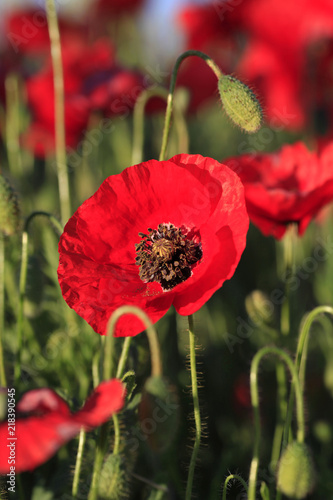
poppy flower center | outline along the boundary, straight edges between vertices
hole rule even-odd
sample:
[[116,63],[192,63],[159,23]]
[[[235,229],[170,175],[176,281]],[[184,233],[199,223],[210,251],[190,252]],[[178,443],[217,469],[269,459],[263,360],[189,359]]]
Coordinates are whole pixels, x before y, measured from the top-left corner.
[[154,229],[148,228],[148,234],[138,233],[142,241],[135,245],[137,255],[136,260],[136,264],[140,266],[139,275],[142,281],[146,283],[155,281],[161,284],[164,291],[169,290],[188,279],[192,274],[192,268],[203,256],[201,243],[191,239],[186,228],[178,228],[170,223],[166,224],[159,224],[158,229]]

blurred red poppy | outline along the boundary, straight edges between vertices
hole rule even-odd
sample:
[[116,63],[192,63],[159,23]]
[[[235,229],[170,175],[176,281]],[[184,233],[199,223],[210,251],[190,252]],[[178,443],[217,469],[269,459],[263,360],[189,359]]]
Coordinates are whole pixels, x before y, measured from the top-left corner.
[[[126,115],[133,108],[137,98],[144,88],[144,78],[139,72],[121,67],[115,63],[114,50],[110,43],[107,39],[99,39],[93,45],[89,45],[82,39],[75,38],[62,43],[62,51],[65,99],[65,115],[66,147],[75,149],[88,125],[88,121],[92,111],[99,111],[105,116]],[[41,70],[26,80],[26,86],[28,105],[32,113],[32,124],[25,134],[23,140],[24,146],[32,149],[37,156],[44,156],[47,152],[54,151],[54,133],[55,129],[53,71],[50,59]]]
[[[191,5],[184,7],[179,13],[177,20],[181,30],[185,36],[185,48],[198,50],[202,51],[214,59],[224,72],[228,73],[232,72],[235,66],[235,54],[238,44],[236,33],[239,26],[239,20],[234,14],[238,12],[233,9],[230,13],[227,8],[223,13],[214,5],[208,4],[195,6]],[[193,112],[199,109],[202,105],[206,104],[217,96],[217,82],[216,77],[212,71],[205,62],[197,57],[192,57],[182,63],[179,70],[177,80],[177,86],[183,86],[188,89],[190,97],[188,112]]]
[[279,152],[264,154],[249,154],[227,159],[223,161],[239,175],[244,185],[246,204],[251,221],[261,230],[264,235],[272,235],[279,240],[283,236],[289,224],[294,223],[298,224],[298,231],[301,236],[310,222],[322,208],[333,200],[333,143],[324,148],[321,153],[311,152],[302,143],[298,142],[293,145],[284,146]]
[[143,6],[145,0],[96,0],[94,4],[93,3],[93,7],[100,15],[114,14],[118,15],[124,13],[128,13],[133,12],[137,10]]
[[[95,194],[80,207],[67,223],[59,244],[60,261],[58,271],[59,281],[65,301],[99,333],[104,335],[110,315],[121,305],[132,304],[141,307],[154,323],[161,318],[173,304],[181,316],[191,314],[198,310],[224,282],[232,277],[245,246],[248,223],[242,184],[236,174],[226,166],[210,158],[205,158],[199,155],[178,155],[167,161],[152,160],[127,168],[121,174],[108,177]],[[118,321],[115,336],[134,336],[145,328],[139,319],[126,315]]]
[[88,431],[102,424],[123,407],[125,394],[124,387],[119,380],[114,379],[102,383],[95,389],[82,408],[75,413],[71,413],[67,403],[52,390],[47,388],[31,390],[23,395],[16,407],[16,416],[15,423],[11,424],[9,419],[0,423],[0,440],[2,444],[0,451],[0,473],[5,474],[9,473],[13,465],[16,473],[33,470],[53,456],[60,447],[77,435],[82,427]]
[[333,3],[329,0],[323,0],[316,2],[309,0],[297,0],[293,2],[286,0],[252,0],[245,3],[243,9],[243,21],[246,26],[247,37],[249,41],[236,69],[237,74],[255,84],[261,96],[268,121],[272,120],[272,125],[282,125],[287,128],[300,128],[318,118],[318,93],[323,94],[330,84],[329,77],[330,71],[322,72],[319,82],[316,73],[317,65],[322,66],[320,54],[313,51],[313,47],[320,43],[333,37]]

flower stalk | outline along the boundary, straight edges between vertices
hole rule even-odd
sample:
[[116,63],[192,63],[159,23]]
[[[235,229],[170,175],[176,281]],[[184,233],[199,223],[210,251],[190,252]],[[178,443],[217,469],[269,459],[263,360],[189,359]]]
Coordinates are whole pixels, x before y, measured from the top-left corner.
[[193,315],[188,315],[189,333],[190,357],[191,381],[195,423],[195,439],[190,462],[186,489],[185,500],[191,500],[194,472],[201,441],[201,420],[199,403],[196,361],[196,355],[195,351],[196,347],[194,328]]
[[64,79],[62,61],[60,37],[59,27],[55,2],[54,0],[46,0],[46,11],[51,47],[51,54],[53,70],[54,92],[55,133],[55,150],[60,204],[61,218],[62,222],[66,222],[71,215],[71,207],[69,183],[67,164],[65,134],[65,109],[64,86]]
[[5,296],[4,289],[4,280],[5,258],[5,248],[4,235],[0,230],[0,386],[3,387],[7,386],[4,364],[3,346],[4,324],[4,314],[5,310],[4,303]]
[[272,354],[281,358],[287,365],[292,377],[292,382],[295,388],[297,416],[297,440],[300,444],[304,442],[305,429],[304,418],[303,400],[301,388],[296,368],[291,358],[282,349],[275,347],[264,347],[257,352],[253,359],[251,366],[250,379],[251,401],[254,414],[254,420],[255,432],[253,454],[250,470],[249,479],[248,500],[256,500],[256,493],[257,475],[259,463],[259,449],[261,437],[261,432],[259,406],[258,375],[258,369],[262,358],[268,354]]
[[203,59],[206,63],[212,70],[215,74],[218,80],[223,76],[223,74],[220,69],[217,65],[209,56],[202,52],[195,50],[188,50],[182,54],[178,57],[174,66],[172,73],[167,101],[167,107],[165,115],[164,126],[162,140],[162,144],[159,159],[161,161],[165,159],[170,127],[174,101],[174,95],[177,76],[179,68],[182,62],[188,57],[193,56],[197,56]]

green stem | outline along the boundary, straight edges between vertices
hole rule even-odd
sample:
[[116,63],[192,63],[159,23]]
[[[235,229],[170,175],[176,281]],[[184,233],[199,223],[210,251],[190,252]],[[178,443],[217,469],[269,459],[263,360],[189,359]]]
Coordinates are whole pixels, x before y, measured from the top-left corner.
[[[120,317],[126,314],[136,315],[144,324],[148,334],[156,331],[147,314],[137,306],[122,306],[114,311],[110,318],[107,326],[106,339],[104,349],[103,379],[108,380],[112,377],[114,367],[112,357],[112,349],[114,345],[114,332],[116,324]],[[107,448],[108,428],[108,422],[101,426],[97,443],[93,474],[88,500],[96,500],[98,493],[98,480]],[[123,350],[117,369],[117,374],[123,371],[128,353],[130,341],[124,341]],[[120,439],[120,430],[118,417],[113,417],[115,437],[115,441],[114,454],[119,453]]]
[[291,296],[290,283],[292,279],[295,274],[295,239],[297,232],[297,227],[295,224],[291,224],[288,229],[282,241],[283,247],[283,267],[284,275],[286,280],[285,287],[285,299],[282,304],[281,311],[281,333],[286,336],[290,334],[290,323],[291,301]]
[[6,143],[9,167],[13,175],[18,176],[22,171],[22,161],[19,138],[20,136],[20,121],[19,98],[19,85],[18,76],[15,74],[9,74],[5,80],[6,104]]
[[119,454],[120,444],[120,428],[119,419],[117,414],[115,414],[112,416],[114,427],[114,444],[113,453],[114,455],[118,455]]
[[96,448],[96,452],[93,471],[89,494],[88,496],[88,500],[96,500],[98,496],[98,482],[100,475],[100,473],[104,459],[107,450],[108,434],[108,423],[104,423],[99,430],[99,434]]
[[159,161],[163,161],[165,159],[166,151],[168,140],[171,121],[171,117],[173,108],[174,94],[176,82],[177,74],[182,61],[188,57],[193,56],[197,56],[203,59],[216,75],[217,79],[220,79],[223,75],[220,69],[216,64],[209,56],[202,52],[195,50],[188,50],[179,56],[177,59],[173,69],[170,83],[168,99],[167,100],[167,107],[165,115],[162,143]]
[[119,359],[116,376],[116,378],[121,379],[125,370],[125,367],[128,356],[130,345],[132,338],[133,337],[126,337],[124,341],[122,350],[121,355]]
[[[159,370],[160,361],[159,358],[160,357],[159,348],[155,345],[157,341],[155,329],[149,318],[143,310],[136,306],[129,306],[125,305],[120,307],[116,310],[114,312],[110,318],[107,328],[107,337],[105,349],[104,374],[104,380],[111,378],[112,371],[108,359],[111,359],[112,355],[112,346],[113,342],[112,340],[117,321],[124,315],[129,314],[137,316],[145,325],[149,342],[153,342],[153,349],[151,352],[152,358],[151,362],[154,369]],[[119,362],[121,362],[121,367],[118,366],[117,373],[121,370],[122,371],[126,361],[126,357],[128,354],[129,344],[129,340],[124,347],[124,351]],[[152,340],[153,337],[156,340]]]
[[5,259],[5,251],[4,236],[2,232],[0,232],[0,386],[3,387],[7,386],[4,363],[3,347],[4,329],[4,317],[5,309],[4,304],[5,300],[4,281]]
[[189,331],[190,357],[191,381],[195,423],[195,439],[190,462],[186,489],[185,500],[191,500],[194,473],[195,467],[200,445],[201,437],[201,420],[199,402],[196,363],[196,358],[195,347],[196,349],[194,330],[193,315],[188,315]]
[[258,370],[262,357],[268,354],[273,354],[283,359],[283,361],[287,364],[292,376],[292,382],[295,387],[297,410],[297,441],[301,443],[304,441],[305,428],[304,419],[303,401],[301,388],[296,368],[290,357],[281,349],[274,347],[265,347],[260,349],[254,357],[251,366],[250,380],[251,396],[251,400],[254,413],[255,437],[252,462],[251,463],[249,481],[248,500],[256,500],[256,493],[257,475],[259,463],[259,450],[261,435],[260,421],[259,404],[258,381]]
[[242,485],[247,493],[248,489],[247,485],[243,478],[240,476],[236,474],[230,474],[225,480],[223,488],[223,493],[222,500],[227,500],[227,490],[228,484],[230,480],[235,479],[239,481]]
[[153,88],[145,89],[140,95],[136,102],[133,113],[133,138],[132,161],[132,165],[134,165],[142,162],[143,155],[144,139],[144,115],[145,107],[150,98],[157,96],[167,100],[168,96],[168,91],[161,87],[157,87]]
[[22,235],[21,266],[20,270],[19,291],[18,313],[17,320],[17,336],[18,344],[14,369],[14,378],[15,384],[18,384],[21,376],[21,368],[23,345],[23,310],[27,276],[28,258],[28,231],[30,223],[36,216],[47,216],[60,234],[63,230],[63,227],[59,221],[52,215],[43,211],[36,211],[29,215],[25,223]]
[[64,86],[64,81],[61,50],[60,35],[55,3],[55,0],[46,0],[46,10],[51,47],[51,54],[53,71],[54,93],[55,132],[55,151],[57,168],[59,195],[60,202],[61,220],[65,223],[71,215],[71,208],[69,184],[66,153],[65,130],[65,109]]
[[[333,315],[333,308],[330,306],[318,306],[308,313],[301,327],[297,348],[296,355],[295,364],[299,377],[302,393],[304,389],[307,353],[307,347],[310,329],[317,316],[323,313],[327,313]],[[294,403],[294,397],[295,397],[293,388],[292,387],[289,398],[287,415],[285,423],[283,439],[284,447],[289,441],[289,435],[291,426],[292,414]]]
[[79,483],[80,474],[82,463],[83,454],[86,437],[86,433],[84,429],[82,428],[81,428],[79,436],[79,441],[77,454],[73,481],[72,490],[72,497],[77,498]]
[[307,344],[307,340],[312,324],[318,315],[323,313],[327,313],[333,316],[333,307],[329,306],[318,306],[308,313],[302,325],[299,337],[297,348],[295,364],[296,364],[296,368],[299,372],[299,377],[301,386],[303,391],[304,386],[306,363],[307,353],[307,349],[305,348]]
[[285,419],[287,414],[287,383],[285,370],[283,362],[278,362],[276,367],[277,389],[277,406],[278,410],[277,415],[277,420],[274,435],[272,448],[271,461],[271,469],[275,470],[277,463],[279,459]]

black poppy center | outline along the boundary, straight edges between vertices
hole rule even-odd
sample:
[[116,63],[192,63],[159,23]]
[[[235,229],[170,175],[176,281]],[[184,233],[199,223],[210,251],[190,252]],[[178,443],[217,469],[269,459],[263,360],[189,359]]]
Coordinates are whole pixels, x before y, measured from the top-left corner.
[[146,283],[155,281],[161,284],[163,290],[169,290],[188,279],[192,274],[192,268],[203,256],[201,243],[190,237],[189,232],[183,228],[178,228],[171,223],[165,224],[159,224],[158,229],[154,229],[148,228],[148,234],[140,233],[141,242],[135,245],[137,255],[136,260],[136,264],[140,266],[139,275],[142,281]]

